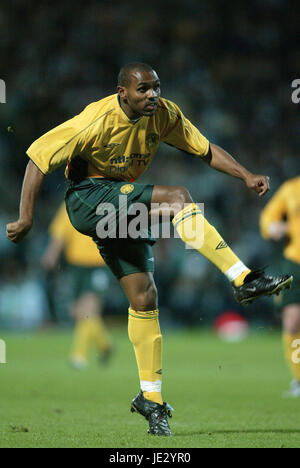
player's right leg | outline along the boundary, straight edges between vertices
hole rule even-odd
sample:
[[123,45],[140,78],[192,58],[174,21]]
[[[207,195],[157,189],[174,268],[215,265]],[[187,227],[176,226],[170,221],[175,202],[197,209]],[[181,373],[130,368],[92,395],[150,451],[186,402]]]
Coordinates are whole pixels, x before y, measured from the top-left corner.
[[157,297],[157,290],[151,272],[140,272],[124,276],[120,279],[120,283],[128,299],[130,305],[129,310],[128,332],[130,340],[134,348],[139,374],[141,391],[132,401],[131,412],[137,412],[144,416],[149,422],[149,433],[162,436],[172,436],[168,422],[172,410],[171,406],[163,402],[161,393],[162,377],[162,337],[159,322],[159,315]]
[[153,278],[153,274],[149,272],[127,275],[120,279],[120,283],[128,299],[130,305],[129,310],[129,321],[128,325],[129,337],[134,346],[139,372],[141,389],[144,393],[145,398],[152,400],[159,404],[163,403],[161,394],[162,374],[162,338],[160,330],[158,315],[157,290]]
[[174,226],[182,240],[208,259],[212,263],[232,282],[235,299],[242,304],[246,304],[261,296],[277,293],[283,289],[290,287],[293,278],[289,275],[271,276],[266,276],[263,271],[255,271],[251,272],[235,254],[212,225],[205,219],[198,205],[194,203],[188,191],[183,187],[161,186],[154,186],[152,197],[152,204],[157,205],[163,204],[165,208],[152,208],[150,214],[164,216],[169,214],[172,220]]

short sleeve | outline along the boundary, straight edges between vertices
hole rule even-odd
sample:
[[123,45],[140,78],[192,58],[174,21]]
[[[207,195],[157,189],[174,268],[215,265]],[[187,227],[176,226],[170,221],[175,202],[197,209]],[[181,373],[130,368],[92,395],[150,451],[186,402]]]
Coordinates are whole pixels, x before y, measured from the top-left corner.
[[82,130],[80,127],[79,116],[75,117],[53,129],[39,138],[31,145],[27,151],[27,154],[30,158],[45,175],[52,172],[59,167],[64,164],[76,154],[80,154],[82,150]]
[[163,107],[161,111],[162,115],[162,123],[161,140],[166,143],[171,145],[181,150],[200,157],[206,156],[209,150],[209,142],[205,136],[185,117],[177,105],[167,100],[163,100]]

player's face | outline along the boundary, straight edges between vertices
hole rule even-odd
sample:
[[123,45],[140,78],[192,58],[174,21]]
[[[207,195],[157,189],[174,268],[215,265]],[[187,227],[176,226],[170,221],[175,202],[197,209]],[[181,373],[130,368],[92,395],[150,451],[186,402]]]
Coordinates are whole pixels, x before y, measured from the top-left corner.
[[160,85],[160,81],[155,71],[145,72],[133,71],[131,74],[130,84],[125,87],[119,87],[118,90],[119,94],[125,105],[125,110],[127,114],[132,114],[128,116],[132,118],[136,116],[151,116],[155,114],[161,92]]

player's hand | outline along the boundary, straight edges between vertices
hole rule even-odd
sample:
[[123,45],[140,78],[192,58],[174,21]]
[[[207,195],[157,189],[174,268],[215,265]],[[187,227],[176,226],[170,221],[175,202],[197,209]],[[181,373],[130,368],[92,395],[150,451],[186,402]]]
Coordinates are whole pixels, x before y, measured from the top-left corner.
[[16,244],[22,241],[23,239],[28,233],[31,229],[32,225],[33,224],[19,220],[18,221],[11,223],[7,224],[6,228],[6,232],[7,238],[11,241]]
[[268,230],[269,235],[272,240],[277,241],[278,241],[284,238],[287,234],[288,230],[288,226],[287,222],[280,221],[278,222],[272,222],[269,227]]
[[264,195],[269,191],[270,187],[270,178],[267,176],[250,174],[246,177],[245,182],[248,188],[249,188],[255,191],[259,196],[263,196]]

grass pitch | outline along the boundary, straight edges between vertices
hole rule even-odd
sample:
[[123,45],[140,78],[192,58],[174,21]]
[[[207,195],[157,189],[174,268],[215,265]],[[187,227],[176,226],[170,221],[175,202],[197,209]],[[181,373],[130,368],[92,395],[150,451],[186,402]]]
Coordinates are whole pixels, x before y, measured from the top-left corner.
[[164,332],[164,374],[163,397],[176,409],[170,422],[173,438],[160,438],[147,435],[147,423],[142,417],[129,411],[131,398],[140,390],[132,347],[127,338],[126,328],[113,331],[116,350],[111,363],[105,368],[92,359],[86,371],[77,372],[68,367],[67,358],[71,342],[71,333],[55,331],[22,335],[2,334],[1,338],[6,340],[8,364],[0,366],[0,448],[53,447],[145,448],[256,447],[300,447],[300,400],[282,399],[281,394],[288,386],[290,377],[283,358],[280,334],[272,333],[253,335],[241,343],[231,344],[222,342],[211,333],[194,331]]

